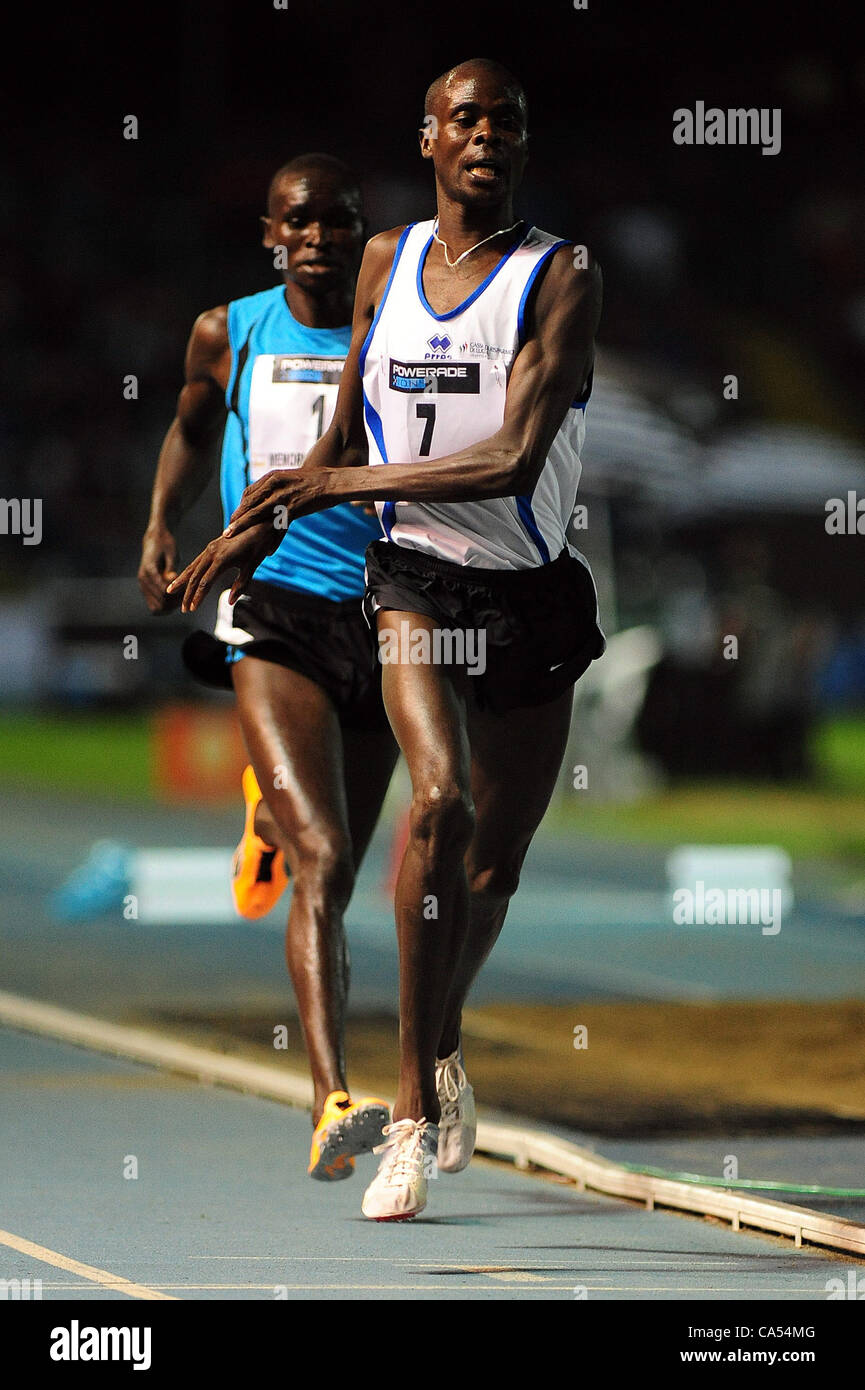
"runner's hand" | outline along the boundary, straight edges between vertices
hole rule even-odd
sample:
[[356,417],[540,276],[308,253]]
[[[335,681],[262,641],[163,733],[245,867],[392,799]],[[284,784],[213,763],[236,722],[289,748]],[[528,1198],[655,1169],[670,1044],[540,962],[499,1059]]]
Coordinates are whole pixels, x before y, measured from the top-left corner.
[[229,602],[234,603],[252,578],[255,571],[264,558],[278,547],[284,535],[284,531],[276,529],[269,519],[232,537],[221,536],[211,541],[199,555],[185,568],[169,586],[169,593],[182,594],[182,612],[193,612],[198,608],[219,576],[227,570],[237,569],[238,573],[230,591]]
[[166,526],[148,526],[143,538],[141,558],[137,576],[139,586],[152,615],[161,615],[177,607],[180,595],[168,595],[168,585],[177,577],[178,550],[173,536]]
[[277,536],[281,539],[291,521],[317,508],[313,505],[320,497],[323,489],[322,470],[301,468],[285,470],[273,470],[246,489],[223,535],[234,537],[246,530],[264,523],[276,529]]

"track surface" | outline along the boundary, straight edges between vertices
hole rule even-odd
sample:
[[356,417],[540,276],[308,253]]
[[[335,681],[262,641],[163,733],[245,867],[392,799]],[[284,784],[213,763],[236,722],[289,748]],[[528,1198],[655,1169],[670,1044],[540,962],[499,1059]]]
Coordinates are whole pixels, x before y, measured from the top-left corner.
[[[0,1148],[5,1230],[87,1264],[186,1299],[271,1298],[282,1284],[290,1298],[572,1298],[584,1286],[590,1298],[738,1299],[825,1299],[825,1281],[845,1268],[845,1260],[687,1218],[590,1196],[486,1162],[434,1184],[426,1215],[405,1227],[377,1226],[360,1217],[360,1197],[375,1160],[364,1160],[351,1181],[325,1188],[306,1178],[309,1117],[271,1103],[189,1083],[136,1064],[116,1061],[40,1039],[9,1033],[0,1036]],[[473,1003],[502,999],[845,997],[865,994],[865,931],[828,898],[802,893],[796,914],[777,937],[763,937],[757,928],[671,929],[665,896],[662,852],[549,839],[533,845],[523,884]],[[114,915],[71,926],[51,921],[46,896],[82,859],[95,839],[109,835],[139,846],[234,843],[239,815],[104,806],[23,796],[0,804],[0,987],[100,1016],[122,1018],[144,1010],[247,1008],[289,990],[282,955],[283,910],[257,926],[150,928]],[[742,1174],[861,1186],[860,1138],[782,1141],[752,1152],[744,1140],[596,1146],[608,1156],[718,1173],[725,1154],[736,1153]],[[349,912],[355,1008],[395,1008],[396,956],[390,904],[381,889],[388,839],[378,837]],[[0,1278],[42,1277],[44,1298],[127,1296],[0,1247]],[[139,1179],[122,1178],[125,1155],[138,1157]],[[857,1218],[835,1199],[826,1208]]]
[[[729,1228],[590,1195],[476,1159],[465,1173],[436,1179],[425,1214],[408,1224],[382,1225],[363,1220],[358,1207],[375,1159],[360,1159],[355,1177],[334,1186],[313,1183],[305,1174],[310,1130],[308,1116],[286,1107],[181,1080],[139,1065],[98,1056],[62,1043],[0,1031],[0,1159],[4,1189],[2,1225],[7,1232],[104,1272],[97,1282],[0,1245],[0,1278],[42,1279],[42,1299],[130,1300],[109,1282],[114,1275],[178,1299],[503,1299],[826,1300],[826,1280],[846,1275],[846,1261],[769,1238],[732,1233]],[[135,1157],[138,1178],[124,1178]]]

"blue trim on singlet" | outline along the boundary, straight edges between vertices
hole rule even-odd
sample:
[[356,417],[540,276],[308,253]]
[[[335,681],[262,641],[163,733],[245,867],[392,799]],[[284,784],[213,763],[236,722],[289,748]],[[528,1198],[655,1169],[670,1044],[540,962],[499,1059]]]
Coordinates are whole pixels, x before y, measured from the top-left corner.
[[503,267],[514,252],[522,245],[532,229],[530,227],[523,235],[503,256],[483,282],[473,291],[471,295],[454,309],[443,314],[437,314],[431,307],[426,297],[423,286],[423,271],[426,257],[433,241],[432,234],[419,256],[417,275],[417,290],[422,305],[433,318],[440,322],[448,321],[468,308],[485,290]]
[[409,234],[416,224],[409,224],[402,232],[396,247],[391,268],[385,289],[363,344],[359,358],[359,370],[361,377],[363,376],[367,354],[375,330],[378,324],[394,278],[400,258]]
[[[564,245],[575,244],[564,239],[560,239],[549,247],[545,253],[538,259],[529,276],[520,299],[517,321],[518,341],[518,351],[524,346],[526,333],[525,326],[525,311],[529,297],[541,271],[552,255]],[[531,504],[531,495],[515,497],[518,513],[527,532],[538,550],[544,564],[549,564],[551,559],[548,548],[536,521]],[[572,404],[572,408],[585,409],[586,402],[575,400]]]
[[551,559],[549,550],[536,521],[531,504],[531,499],[529,495],[522,495],[514,498],[520,518],[525,528],[536,547],[540,555],[543,564],[549,564]]
[[[381,418],[369,400],[363,387],[362,392],[365,418],[384,462],[389,462],[386,449]],[[382,528],[387,539],[390,540],[395,513],[395,505],[392,500],[384,503],[381,521]]]
[[551,246],[537,261],[528,278],[521,297],[518,309],[517,325],[518,333],[518,351],[525,345],[525,310],[528,299],[533,287],[542,268],[553,254],[563,245],[574,244],[562,239]]
[[365,418],[384,462],[389,462],[387,455],[383,431],[383,426],[381,418],[369,400],[363,387],[362,392]]
[[[404,248],[409,235],[416,223],[406,226],[401,234],[396,247],[391,268],[385,289],[362,347],[359,359],[359,374],[363,377],[367,355],[374,333],[382,314]],[[383,460],[388,463],[381,419],[362,388],[365,419],[378,447]],[[381,520],[381,525],[387,539],[390,540],[395,514],[395,505],[392,500],[384,504]]]
[[571,404],[571,409],[579,409],[585,412],[588,403],[591,396],[593,387],[594,365],[594,360],[589,371],[581,393],[575,398]]

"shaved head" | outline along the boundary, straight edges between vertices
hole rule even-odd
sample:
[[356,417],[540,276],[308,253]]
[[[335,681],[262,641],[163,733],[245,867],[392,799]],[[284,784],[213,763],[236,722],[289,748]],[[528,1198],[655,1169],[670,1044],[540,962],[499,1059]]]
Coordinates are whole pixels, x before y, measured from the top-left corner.
[[455,83],[480,71],[499,79],[504,93],[515,98],[523,112],[524,120],[527,116],[527,105],[525,93],[521,84],[505,66],[495,60],[484,58],[476,58],[459,63],[436,78],[427,90],[424,107],[424,116],[435,113],[439,104],[446,99],[451,88]]
[[344,189],[354,196],[360,205],[362,198],[360,186],[356,176],[345,162],[331,155],[324,153],[309,153],[297,156],[280,167],[273,176],[268,189],[267,200],[268,214],[272,216],[275,196],[285,180],[313,173],[323,173],[330,176]]

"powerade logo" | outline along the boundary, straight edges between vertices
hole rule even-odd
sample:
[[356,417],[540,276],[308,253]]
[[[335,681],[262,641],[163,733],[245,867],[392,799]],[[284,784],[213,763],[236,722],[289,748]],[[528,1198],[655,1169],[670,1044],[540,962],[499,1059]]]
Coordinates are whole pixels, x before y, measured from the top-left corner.
[[305,382],[339,385],[344,364],[343,359],[281,355],[276,354],[273,358],[272,381],[276,383]]
[[480,363],[401,362],[390,358],[390,389],[405,392],[423,392],[480,394]]

